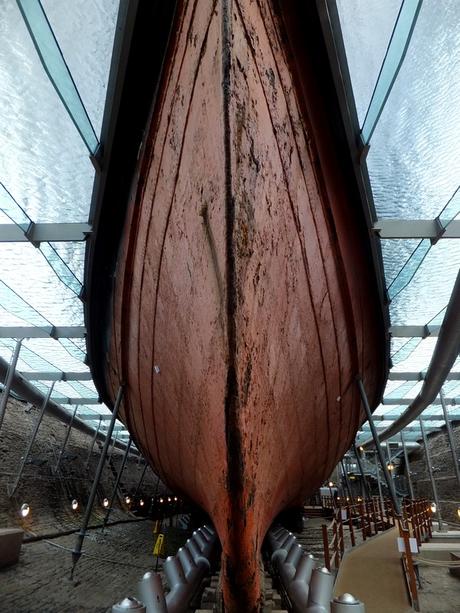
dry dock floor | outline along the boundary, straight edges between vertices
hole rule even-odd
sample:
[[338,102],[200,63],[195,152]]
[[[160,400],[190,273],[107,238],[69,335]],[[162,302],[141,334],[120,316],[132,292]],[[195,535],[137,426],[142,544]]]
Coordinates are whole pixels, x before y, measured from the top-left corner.
[[152,554],[153,543],[152,522],[147,520],[110,526],[104,533],[99,529],[90,531],[85,540],[83,549],[89,555],[81,557],[75,572],[74,581],[70,581],[71,555],[67,548],[73,548],[76,538],[75,534],[52,539],[48,542],[40,541],[23,544],[19,564],[0,570],[0,610],[18,613],[81,613],[85,612],[104,613],[116,602],[129,595],[134,595],[138,581],[147,570],[151,570],[155,560]]

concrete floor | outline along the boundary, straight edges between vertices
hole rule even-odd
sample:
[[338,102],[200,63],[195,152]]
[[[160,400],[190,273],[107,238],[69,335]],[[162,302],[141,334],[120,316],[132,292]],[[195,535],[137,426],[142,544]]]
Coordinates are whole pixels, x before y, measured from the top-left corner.
[[91,531],[85,540],[84,550],[89,556],[82,556],[75,571],[74,581],[70,581],[71,553],[63,548],[73,548],[76,536],[75,534],[54,539],[50,542],[40,541],[23,545],[20,560],[17,565],[0,570],[0,610],[18,613],[44,612],[49,613],[80,613],[85,612],[104,613],[116,602],[128,595],[135,595],[137,584],[144,572],[152,569],[155,559],[152,554],[153,546],[152,522],[147,521],[129,523],[111,526],[103,535],[100,529]]

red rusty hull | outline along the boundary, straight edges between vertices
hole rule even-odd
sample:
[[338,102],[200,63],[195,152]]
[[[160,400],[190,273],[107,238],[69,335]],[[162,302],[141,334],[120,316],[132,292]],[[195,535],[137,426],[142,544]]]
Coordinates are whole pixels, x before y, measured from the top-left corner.
[[227,611],[255,611],[260,597],[259,554],[266,531],[280,510],[300,503],[327,478],[351,442],[363,418],[355,379],[361,373],[372,403],[378,399],[384,370],[383,334],[374,273],[362,244],[365,239],[353,218],[357,203],[350,200],[325,119],[322,115],[314,75],[292,61],[285,34],[289,18],[281,19],[270,0],[191,0],[180,7],[160,89],[141,153],[117,265],[112,314],[111,345],[106,357],[106,378],[114,397],[121,381],[126,385],[121,415],[142,451],[172,490],[184,493],[209,513],[215,523],[223,548],[224,594]]

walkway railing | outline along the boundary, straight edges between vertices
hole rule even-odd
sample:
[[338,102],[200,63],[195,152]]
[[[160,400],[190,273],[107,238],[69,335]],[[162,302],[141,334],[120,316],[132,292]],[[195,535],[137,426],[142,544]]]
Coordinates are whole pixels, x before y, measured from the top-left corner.
[[[424,541],[432,537],[432,521],[430,511],[429,501],[425,499],[411,500],[404,500],[402,506],[402,516],[397,516],[389,499],[382,500],[377,496],[365,501],[361,500],[354,504],[341,504],[340,500],[334,499],[334,505],[333,518],[329,525],[323,524],[322,531],[325,566],[329,571],[338,569],[345,551],[358,543],[358,537],[362,541],[381,532],[397,526],[402,542],[400,546],[402,565],[409,596],[413,608],[419,612],[416,567],[413,556]],[[344,534],[349,537],[349,546],[346,540]],[[328,498],[326,505],[331,504]]]
[[415,611],[419,611],[416,565],[414,563],[413,553],[417,553],[421,543],[432,537],[432,521],[430,511],[429,501],[425,499],[418,500],[405,500],[402,507],[402,517],[398,519],[399,534],[403,541],[404,545],[401,557],[405,580],[412,606]]
[[347,548],[344,537],[344,527],[348,534],[351,548],[355,546],[359,537],[363,541],[376,534],[394,526],[396,522],[394,511],[389,500],[382,501],[377,496],[366,501],[359,499],[355,504],[343,503],[335,498],[334,515],[330,525],[322,524],[322,531],[325,565],[329,570],[338,568],[344,552]]

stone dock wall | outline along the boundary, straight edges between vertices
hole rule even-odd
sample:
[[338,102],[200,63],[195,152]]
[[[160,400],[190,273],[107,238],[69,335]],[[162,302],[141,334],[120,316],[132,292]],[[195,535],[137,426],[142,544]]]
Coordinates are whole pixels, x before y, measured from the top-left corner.
[[[51,416],[45,414],[16,494],[10,499],[8,495],[8,488],[14,481],[40,410],[27,403],[12,399],[8,403],[4,420],[0,433],[0,527],[22,527],[29,535],[45,535],[79,528],[100,456],[102,444],[96,442],[87,468],[86,463],[92,437],[72,429],[56,475],[54,469],[68,426]],[[144,466],[134,455],[129,455],[110,521],[134,519],[135,505],[127,506],[123,499],[125,494],[133,494],[139,482]],[[106,512],[101,503],[105,497],[110,498],[124,452],[115,448],[110,462],[105,463],[91,520],[89,525],[100,525]],[[157,478],[148,467],[140,491],[148,505],[155,493],[160,494],[166,492],[161,482],[157,487]],[[30,505],[30,513],[24,520],[18,511],[23,503]],[[79,500],[79,510],[73,511],[70,504],[73,499]]]

